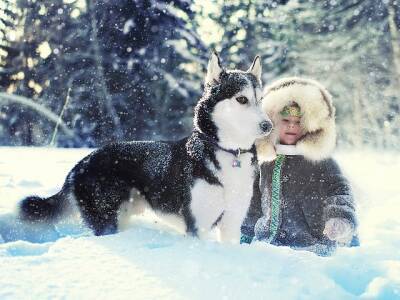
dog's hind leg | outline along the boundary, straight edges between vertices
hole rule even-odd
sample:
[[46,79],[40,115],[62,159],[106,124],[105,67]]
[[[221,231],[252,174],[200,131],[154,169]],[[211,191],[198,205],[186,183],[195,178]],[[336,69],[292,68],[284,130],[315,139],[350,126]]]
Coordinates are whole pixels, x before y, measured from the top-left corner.
[[93,182],[89,184],[80,184],[75,187],[75,196],[81,211],[82,216],[88,226],[93,230],[95,235],[103,235],[116,233],[118,230],[118,215],[121,204],[126,201],[129,201],[129,190],[124,182],[115,181],[115,182],[106,184],[104,182]]
[[132,215],[139,215],[144,213],[148,209],[152,210],[150,204],[146,200],[144,195],[137,189],[133,188],[130,193],[129,201],[126,201],[122,203],[119,209],[118,216],[118,230],[124,230],[129,226],[129,222]]
[[118,231],[117,214],[111,213],[109,211],[103,215],[99,215],[98,212],[92,212],[88,213],[87,211],[84,213],[82,213],[87,224],[93,231],[95,235],[99,236],[102,235],[113,234],[117,232]]

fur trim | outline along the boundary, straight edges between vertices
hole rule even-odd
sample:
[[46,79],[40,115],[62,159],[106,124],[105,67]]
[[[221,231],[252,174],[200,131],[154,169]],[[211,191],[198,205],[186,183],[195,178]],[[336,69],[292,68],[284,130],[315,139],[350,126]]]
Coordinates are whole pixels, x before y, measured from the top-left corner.
[[267,137],[256,140],[255,142],[257,154],[257,158],[259,163],[260,164],[264,162],[269,162],[275,160],[276,156],[276,152],[274,147],[275,141],[276,140],[272,137],[274,130]]
[[[300,107],[303,114],[301,121],[302,130],[306,134],[297,142],[296,146],[302,155],[307,159],[313,161],[319,161],[327,158],[331,155],[336,143],[335,114],[335,109],[332,103],[332,98],[329,92],[319,83],[314,80],[294,77],[280,79],[265,88],[262,105],[262,109],[270,117],[274,124],[278,123],[281,117],[279,113],[290,102],[295,101]],[[257,148],[257,154],[260,162],[273,160],[276,156],[274,146],[279,138],[276,128],[269,136],[256,142]]]

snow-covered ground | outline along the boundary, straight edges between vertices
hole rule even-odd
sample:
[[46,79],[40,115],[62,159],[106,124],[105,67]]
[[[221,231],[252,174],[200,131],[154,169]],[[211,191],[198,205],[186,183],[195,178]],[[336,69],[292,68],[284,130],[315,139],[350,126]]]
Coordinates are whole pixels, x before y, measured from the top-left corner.
[[339,153],[336,157],[353,184],[358,204],[361,244],[358,248],[339,249],[333,257],[319,257],[312,253],[258,243],[250,245],[226,245],[211,240],[207,241],[187,237],[148,214],[132,219],[128,229],[115,235],[95,237],[77,220],[68,220],[53,227],[36,228],[16,222],[13,213],[17,201],[29,194],[50,195],[60,188],[69,169],[90,151],[84,149],[0,148],[0,299],[336,299],[400,299],[400,184],[398,180],[400,169],[400,155],[364,152]]

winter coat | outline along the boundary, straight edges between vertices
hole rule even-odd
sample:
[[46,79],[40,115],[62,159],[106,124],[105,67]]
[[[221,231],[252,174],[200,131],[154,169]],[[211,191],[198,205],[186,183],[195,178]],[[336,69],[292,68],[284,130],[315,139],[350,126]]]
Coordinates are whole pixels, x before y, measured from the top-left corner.
[[[271,243],[277,245],[290,246],[296,248],[308,248],[321,254],[328,254],[335,249],[336,243],[326,238],[323,233],[326,222],[332,218],[345,218],[355,229],[357,224],[353,198],[350,186],[348,182],[333,159],[327,159],[317,162],[312,162],[299,155],[286,155],[281,166],[280,187],[279,223],[278,229]],[[242,233],[261,241],[266,241],[270,238],[272,185],[272,177],[275,161],[263,163],[260,167],[260,177],[258,189],[254,196],[246,219],[242,227]],[[355,237],[353,244],[357,242]]]
[[[308,249],[322,255],[328,255],[336,248],[336,242],[329,240],[323,233],[327,221],[332,218],[342,218],[348,221],[356,233],[357,223],[354,201],[349,184],[337,164],[331,157],[336,142],[335,117],[335,111],[330,94],[323,86],[312,80],[292,77],[280,80],[267,87],[263,99],[263,110],[277,125],[280,117],[279,113],[285,106],[294,101],[299,105],[303,114],[300,123],[304,134],[294,147],[299,155],[284,155],[279,179],[280,187],[279,207],[275,210],[271,209],[273,169],[277,161],[276,157],[275,146],[278,142],[278,130],[273,131],[270,136],[257,142],[257,153],[260,165],[259,178],[247,216],[242,226],[242,234],[249,239],[264,241],[279,245]],[[350,245],[356,245],[358,240],[356,235]],[[272,218],[273,211],[277,211],[277,218]],[[277,226],[276,232],[272,229]]]

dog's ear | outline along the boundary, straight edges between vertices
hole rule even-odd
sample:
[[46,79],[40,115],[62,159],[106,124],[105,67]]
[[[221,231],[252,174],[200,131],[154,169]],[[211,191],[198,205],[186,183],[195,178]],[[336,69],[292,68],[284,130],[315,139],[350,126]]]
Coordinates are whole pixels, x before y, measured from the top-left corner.
[[252,64],[250,68],[246,71],[249,73],[250,73],[256,77],[259,82],[261,82],[261,77],[262,69],[260,56],[257,55],[254,59]]
[[219,79],[220,75],[223,71],[223,70],[220,59],[215,49],[212,53],[208,63],[207,72],[207,74],[205,80],[205,85],[210,84],[212,84],[215,80],[215,82],[219,82]]

